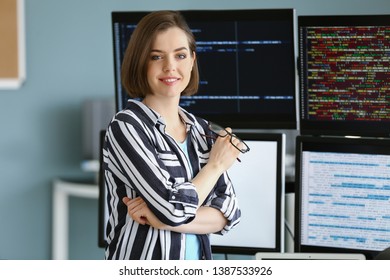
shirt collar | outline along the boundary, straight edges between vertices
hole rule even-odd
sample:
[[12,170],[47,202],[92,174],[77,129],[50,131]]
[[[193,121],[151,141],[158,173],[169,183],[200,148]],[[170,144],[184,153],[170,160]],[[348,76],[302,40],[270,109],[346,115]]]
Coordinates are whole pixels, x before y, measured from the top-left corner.
[[[132,103],[136,105],[142,109],[147,116],[152,125],[155,126],[158,124],[166,126],[165,125],[165,121],[163,117],[157,112],[146,105],[140,101],[132,99],[131,99],[129,100],[128,101],[128,106],[132,107]],[[180,116],[187,126],[187,130],[189,125],[191,127],[195,125],[195,119],[194,115],[188,112],[184,109],[179,106],[179,114]]]

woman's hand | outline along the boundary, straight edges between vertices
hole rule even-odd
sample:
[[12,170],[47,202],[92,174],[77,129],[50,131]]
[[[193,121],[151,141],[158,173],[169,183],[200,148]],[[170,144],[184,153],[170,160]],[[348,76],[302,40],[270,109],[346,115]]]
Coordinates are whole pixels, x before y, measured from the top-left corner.
[[[211,150],[209,159],[209,163],[219,167],[222,173],[227,170],[231,167],[238,157],[240,153],[240,151],[232,145],[232,142],[237,145],[240,145],[238,140],[236,138],[232,138],[229,134],[224,137],[218,137],[215,142]],[[227,131],[232,132],[230,128],[226,128]],[[227,133],[221,130],[221,134]]]
[[123,203],[127,206],[129,216],[135,221],[139,223],[140,224],[144,225],[146,224],[158,229],[163,229],[165,225],[157,218],[149,208],[145,202],[141,197],[137,197],[133,199],[127,198],[129,197],[125,197],[122,199]]

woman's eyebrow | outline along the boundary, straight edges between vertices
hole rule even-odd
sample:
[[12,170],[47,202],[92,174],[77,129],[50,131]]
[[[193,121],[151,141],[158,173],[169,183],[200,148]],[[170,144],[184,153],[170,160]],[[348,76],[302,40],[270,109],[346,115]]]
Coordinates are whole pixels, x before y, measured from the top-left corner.
[[[180,47],[176,49],[173,51],[175,52],[183,50],[187,50],[188,52],[188,48],[184,47]],[[165,53],[164,52],[164,51],[156,49],[151,49],[150,53],[151,52]]]

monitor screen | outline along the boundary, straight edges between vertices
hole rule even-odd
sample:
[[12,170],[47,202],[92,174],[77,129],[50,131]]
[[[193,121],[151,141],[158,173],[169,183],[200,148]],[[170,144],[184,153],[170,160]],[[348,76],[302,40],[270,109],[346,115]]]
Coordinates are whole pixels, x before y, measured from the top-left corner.
[[223,236],[214,234],[210,235],[213,252],[222,253],[254,254],[257,252],[284,252],[284,170],[285,138],[285,134],[237,133],[237,135],[247,143],[250,148],[250,152],[240,155],[241,162],[235,164],[227,171],[235,189],[242,214],[241,220],[237,227]]
[[390,15],[362,15],[360,16],[298,16],[298,22],[299,62],[298,62],[300,85],[300,118],[299,118],[301,134],[330,135],[390,136],[390,39]]
[[[211,234],[210,236],[213,253],[254,254],[257,252],[284,252],[284,165],[285,143],[285,135],[280,133],[265,134],[257,133],[237,133],[237,135],[245,141],[251,149],[248,153],[239,155],[241,162],[236,162],[228,172],[235,188],[242,215],[240,223],[231,231],[224,235]],[[99,206],[99,246],[104,248],[106,239],[105,234],[105,229],[108,218],[108,209],[105,198],[106,192],[101,169],[99,184],[100,189]]]
[[[295,11],[291,9],[273,9],[271,10],[203,10],[181,11],[189,25],[195,37],[197,45],[197,58],[200,76],[199,92],[195,95],[190,97],[182,97],[180,105],[191,113],[222,125],[236,128],[283,129],[297,129],[297,110],[296,95],[297,87],[295,33]],[[147,12],[112,12],[112,20],[114,55],[114,64],[116,99],[117,110],[123,109],[126,105],[128,96],[121,83],[120,72],[122,62],[129,39],[138,22]]]
[[377,254],[390,246],[390,139],[382,138],[315,137],[306,136],[298,136],[296,140],[297,149],[296,154],[295,227],[295,252],[362,253],[370,260]]

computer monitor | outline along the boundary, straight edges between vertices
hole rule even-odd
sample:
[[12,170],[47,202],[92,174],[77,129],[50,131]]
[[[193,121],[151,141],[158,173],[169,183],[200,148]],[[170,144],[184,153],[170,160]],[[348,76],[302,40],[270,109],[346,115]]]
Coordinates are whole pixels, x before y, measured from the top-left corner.
[[299,120],[301,134],[318,135],[348,135],[390,137],[390,64],[389,53],[390,15],[357,15],[341,16],[298,16],[298,22],[299,62],[298,62],[300,86],[299,94],[300,114]]
[[371,259],[390,245],[390,138],[361,138],[297,136],[296,143],[295,238],[295,252],[340,253],[360,253],[365,255],[367,259]]
[[255,254],[256,260],[366,260],[365,255],[358,253],[291,253],[293,252],[287,253],[282,253],[264,252],[260,252]]
[[[242,214],[241,222],[233,230],[222,236],[215,234],[210,235],[213,253],[249,254],[253,255],[257,252],[283,252],[284,248],[284,169],[285,135],[280,133],[265,134],[261,133],[236,133],[250,146],[250,152],[240,155],[241,162],[236,162],[228,172],[235,188]],[[102,169],[101,169],[99,184],[100,189],[99,206],[99,247],[104,247],[106,243],[105,230],[108,218],[108,209],[105,198],[106,194]],[[101,133],[102,139],[105,135]]]
[[250,148],[248,153],[240,155],[241,162],[234,164],[228,171],[237,195],[242,215],[240,223],[233,230],[222,236],[215,234],[210,235],[213,252],[217,253],[246,254],[254,255],[257,252],[284,252],[284,166],[285,144],[285,135],[277,133],[273,134],[253,133],[235,133],[247,143]]
[[[199,91],[196,95],[189,97],[182,97],[180,105],[191,113],[222,125],[237,128],[279,129],[297,129],[297,105],[296,40],[296,18],[294,9],[273,9],[255,10],[191,10],[181,11],[189,25],[195,37],[197,45],[197,55],[200,77]],[[123,58],[129,40],[138,22],[147,12],[112,12],[112,22],[116,103],[116,109],[120,110],[124,108],[129,97],[122,86],[120,73]]]

